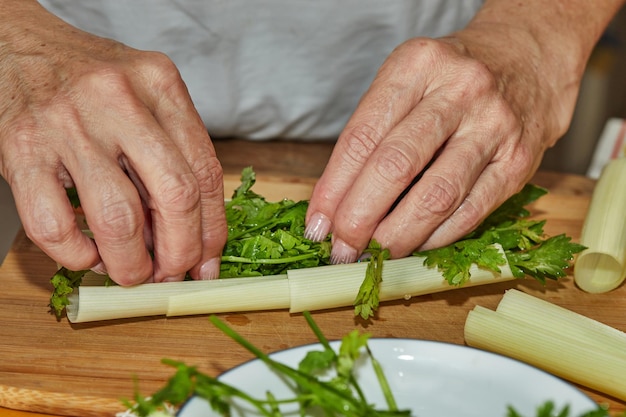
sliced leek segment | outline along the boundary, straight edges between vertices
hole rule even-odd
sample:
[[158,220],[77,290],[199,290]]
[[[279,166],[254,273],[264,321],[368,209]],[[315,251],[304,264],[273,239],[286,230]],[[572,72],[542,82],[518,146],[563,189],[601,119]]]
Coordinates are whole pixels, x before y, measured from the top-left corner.
[[580,243],[588,248],[577,256],[574,267],[574,276],[576,284],[583,290],[592,293],[608,292],[618,287],[626,278],[626,158],[620,158],[610,161],[604,168],[594,190],[581,234]]
[[468,315],[464,330],[466,343],[471,346],[505,355],[531,364],[563,378],[622,400],[626,400],[626,335],[618,330],[563,308],[527,295],[520,295],[518,290],[507,290],[496,312],[477,305]]
[[[293,313],[352,306],[365,276],[367,262],[291,270],[285,275],[243,278],[220,279],[211,281],[191,281],[136,285],[132,287],[104,286],[85,277],[83,284],[69,298],[70,304],[67,308],[68,319],[73,323],[157,315],[174,316],[234,312],[286,309]],[[461,287],[450,285],[437,269],[425,266],[423,257],[413,256],[395,260],[387,260],[383,269],[383,279],[380,289],[380,301],[407,299],[415,296],[515,279],[508,265],[503,265],[498,273],[472,266],[470,280]]]
[[[91,277],[86,275],[82,285],[69,296],[69,304],[66,309],[68,320],[74,323],[158,315],[166,315],[170,310],[170,299],[187,294],[194,294],[207,292],[209,298],[203,298],[205,306],[216,300],[220,303],[232,303],[233,307],[239,306],[246,291],[229,289],[234,286],[245,288],[253,282],[255,287],[276,280],[285,280],[285,276],[273,276],[202,281],[190,281],[155,283],[142,284],[130,287],[98,285],[99,276]],[[196,314],[197,306],[190,305],[188,314]],[[229,293],[239,294],[230,298],[223,295]],[[251,286],[251,290],[259,290]],[[281,307],[287,308],[288,304]],[[183,299],[179,303],[187,301]]]
[[[291,301],[290,312],[312,311],[352,305],[365,275],[366,263],[336,265],[313,268],[293,270],[288,272]],[[451,285],[445,280],[437,269],[424,266],[422,257],[413,256],[411,257],[385,261],[380,289],[380,301],[407,299],[415,296],[451,290],[459,287]],[[474,265],[470,268],[471,278],[462,288],[491,283],[507,281],[515,279],[508,265],[502,266],[499,274],[491,271],[479,268]]]
[[[233,285],[210,288],[195,292],[189,292],[171,296],[168,301],[167,316],[178,316],[229,312],[240,312],[283,309],[290,308],[289,287],[286,275],[277,275],[272,277],[235,278],[226,280],[233,281]],[[223,279],[210,282],[225,281]]]

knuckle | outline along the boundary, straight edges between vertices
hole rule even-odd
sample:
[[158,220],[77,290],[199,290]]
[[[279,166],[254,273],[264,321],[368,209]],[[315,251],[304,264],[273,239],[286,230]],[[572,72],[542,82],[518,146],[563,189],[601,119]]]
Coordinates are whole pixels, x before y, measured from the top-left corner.
[[363,164],[369,157],[381,141],[382,135],[374,128],[366,124],[361,124],[349,130],[341,139],[347,151],[343,153],[343,157],[350,159],[354,162],[359,165]]
[[401,58],[400,66],[406,66],[407,62],[403,60],[408,59],[412,65],[409,67],[416,68],[423,68],[425,63],[429,63],[432,65],[439,63],[447,53],[446,50],[447,48],[439,42],[433,40],[428,38],[412,38],[396,47],[394,56]]
[[438,219],[448,217],[451,212],[456,208],[461,197],[460,190],[451,182],[445,178],[441,177],[429,178],[429,184],[425,192],[415,201],[415,205],[411,210],[417,221],[425,221],[432,222],[433,218]]
[[192,165],[192,170],[197,180],[200,191],[203,194],[207,194],[212,195],[222,190],[223,178],[223,172],[221,164],[217,157],[209,157],[207,158],[202,158],[202,160]]
[[162,179],[158,188],[154,199],[161,208],[168,212],[176,212],[187,213],[192,211],[198,206],[200,199],[200,191],[197,179],[192,172],[188,172],[177,175],[169,175]]
[[143,59],[138,62],[142,74],[149,83],[152,89],[159,91],[169,91],[174,89],[182,92],[184,89],[184,84],[179,72],[175,64],[166,54],[159,52],[147,52]]
[[509,178],[522,178],[534,171],[539,162],[537,156],[542,150],[536,148],[527,138],[517,131],[513,130],[509,135],[509,144],[501,147],[494,158],[494,162],[498,164],[501,176],[509,176]]
[[504,104],[505,102],[498,87],[498,83],[494,75],[484,63],[474,60],[464,59],[462,67],[454,72],[455,79],[454,79],[456,95],[460,100],[473,100],[482,98],[487,99],[491,105],[495,102]]
[[461,205],[457,211],[458,218],[457,222],[457,229],[465,233],[475,229],[485,217],[487,213],[487,208],[482,204],[476,204],[473,199],[467,198]]
[[102,96],[116,96],[121,92],[130,89],[130,80],[122,68],[115,66],[94,65],[87,71],[82,74],[76,79],[77,87],[74,91],[82,93],[82,97],[88,97],[91,93],[96,93]]
[[534,152],[527,146],[522,145],[518,147],[518,148],[514,154],[514,159],[516,168],[515,171],[517,172],[526,173],[533,170],[535,163]]
[[164,53],[156,51],[142,52],[142,59],[139,61],[145,71],[152,71],[154,74],[167,75],[171,74],[172,72],[177,73],[176,66],[172,60]]
[[506,137],[512,137],[519,138],[522,133],[522,121],[512,107],[511,103],[502,96],[498,94],[494,99],[490,99],[488,105],[487,110],[484,115],[490,123],[485,124],[490,127],[497,131],[495,133],[499,135],[501,134]]
[[411,156],[410,150],[405,147],[405,142],[399,142],[391,146],[380,147],[378,151],[375,155],[375,168],[378,172],[379,177],[384,179],[392,185],[398,184],[408,185],[414,179],[418,172],[418,164]]
[[486,89],[496,89],[496,79],[495,77],[486,64],[477,60],[468,60],[464,63],[463,72],[460,79],[460,84],[471,88]]
[[58,248],[67,245],[73,235],[75,224],[64,221],[60,217],[51,215],[44,212],[24,222],[24,228],[27,235],[34,243],[43,248]]
[[95,236],[98,241],[103,241],[110,245],[115,242],[123,244],[143,233],[143,223],[135,213],[132,206],[123,199],[115,199],[110,197],[103,200],[100,206],[100,210],[94,213],[87,212],[89,225]]
[[441,98],[439,106],[433,106],[423,111],[421,116],[416,123],[408,126],[407,127],[409,134],[412,138],[419,138],[431,132],[445,132],[446,120],[449,116],[448,110],[455,107],[445,98]]

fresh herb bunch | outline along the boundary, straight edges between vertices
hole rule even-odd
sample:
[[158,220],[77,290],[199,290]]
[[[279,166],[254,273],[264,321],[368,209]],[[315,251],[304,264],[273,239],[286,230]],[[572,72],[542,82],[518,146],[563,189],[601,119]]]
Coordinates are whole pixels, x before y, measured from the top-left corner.
[[314,242],[304,237],[306,211],[308,207],[308,201],[295,202],[287,199],[271,203],[251,190],[257,178],[251,167],[246,167],[242,173],[242,183],[235,191],[231,200],[226,203],[226,217],[228,228],[228,239],[222,254],[220,278],[227,278],[249,276],[275,275],[284,273],[289,270],[330,264],[330,237],[321,242]]
[[[330,264],[330,235],[323,242],[314,242],[304,237],[305,219],[308,201],[297,202],[287,199],[277,202],[269,202],[262,196],[255,193],[252,188],[256,181],[256,176],[251,166],[243,169],[241,177],[241,184],[234,192],[231,199],[224,204],[228,228],[228,238],[221,257],[220,278],[250,277],[285,273],[289,269],[306,268]],[[82,279],[89,270],[73,271],[61,267],[51,279],[53,290],[50,300],[50,308],[59,318],[69,303],[69,295],[80,286]],[[67,193],[73,207],[80,207],[80,201],[75,189],[68,189]],[[117,285],[107,276],[105,280],[106,285]]]
[[[320,342],[321,349],[308,352],[296,369],[275,360],[255,346],[215,316],[210,316],[210,321],[220,330],[265,363],[269,369],[280,375],[293,390],[293,398],[277,399],[269,390],[265,398],[257,398],[217,379],[202,373],[195,368],[176,361],[164,360],[165,364],[175,367],[176,371],[163,388],[146,398],[136,392],[134,403],[126,402],[131,411],[140,417],[155,416],[167,416],[171,406],[178,407],[194,395],[205,399],[215,411],[224,416],[229,416],[233,398],[238,398],[253,406],[259,415],[277,417],[284,416],[280,409],[284,405],[295,405],[301,410],[300,415],[304,416],[309,411],[315,409],[317,414],[321,411],[324,416],[369,417],[383,417],[410,416],[410,410],[399,410],[380,364],[372,355],[367,346],[370,335],[354,330],[343,338],[338,351],[334,350],[309,313],[304,312],[307,323]],[[356,362],[364,350],[368,352],[378,381],[387,403],[385,409],[379,409],[369,403],[354,375]]]

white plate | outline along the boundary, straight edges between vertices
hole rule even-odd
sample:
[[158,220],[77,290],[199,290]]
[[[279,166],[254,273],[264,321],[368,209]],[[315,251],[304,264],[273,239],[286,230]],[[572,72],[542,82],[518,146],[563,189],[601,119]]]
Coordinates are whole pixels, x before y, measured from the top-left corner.
[[[464,346],[438,342],[404,339],[370,339],[369,345],[373,355],[381,363],[399,407],[412,409],[412,416],[422,417],[463,416],[507,416],[507,406],[511,405],[523,415],[535,417],[536,408],[549,399],[559,406],[570,404],[570,414],[575,416],[595,408],[596,404],[586,395],[568,383],[548,373],[518,361],[488,352]],[[277,397],[292,397],[292,391],[259,360],[252,360],[223,374],[219,379],[237,387],[259,398],[263,398],[268,389]],[[359,365],[357,378],[369,399],[377,404],[384,405],[384,400],[378,388],[378,383],[366,357],[364,363]],[[277,352],[271,355],[273,359],[291,366],[296,366],[309,349],[321,350],[320,345],[307,345]],[[209,417],[216,416],[206,401],[194,396],[179,412],[178,417]],[[256,412],[243,411],[233,408],[233,416],[259,416]],[[333,347],[337,348],[339,342],[333,342]]]

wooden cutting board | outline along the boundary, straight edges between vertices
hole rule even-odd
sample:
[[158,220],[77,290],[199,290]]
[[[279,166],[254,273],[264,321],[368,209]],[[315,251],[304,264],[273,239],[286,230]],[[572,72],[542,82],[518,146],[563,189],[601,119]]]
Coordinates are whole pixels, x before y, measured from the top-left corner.
[[[204,316],[171,318],[153,317],[71,325],[64,319],[58,321],[49,313],[48,300],[51,289],[49,279],[56,269],[55,263],[39,250],[20,232],[0,270],[0,280],[3,288],[0,296],[0,407],[65,416],[112,416],[123,409],[119,399],[132,397],[134,390],[134,378],[138,379],[141,393],[148,394],[159,388],[172,373],[170,368],[160,364],[161,358],[170,358],[197,365],[205,372],[216,375],[251,358],[249,354],[210,325]],[[626,331],[626,286],[607,294],[593,295],[578,290],[569,277],[545,286],[526,280],[449,291],[382,305],[377,319],[368,324],[356,320],[350,308],[315,313],[314,317],[330,339],[339,338],[354,328],[361,328],[378,337],[401,337],[434,340],[463,344],[463,325],[468,312],[477,304],[494,309],[506,288],[517,288]],[[533,181],[550,189],[550,194],[532,206],[536,217],[548,220],[546,231],[550,234],[566,233],[578,240],[594,183],[583,177],[541,173]],[[286,311],[221,314],[222,318],[251,341],[269,352],[316,341],[299,314],[291,315]],[[315,179],[259,176],[256,191],[275,201],[282,198],[305,199],[309,197]],[[596,401],[609,403],[614,410],[623,410],[625,404],[597,393],[587,391]],[[240,184],[236,175],[226,177],[227,190]]]

